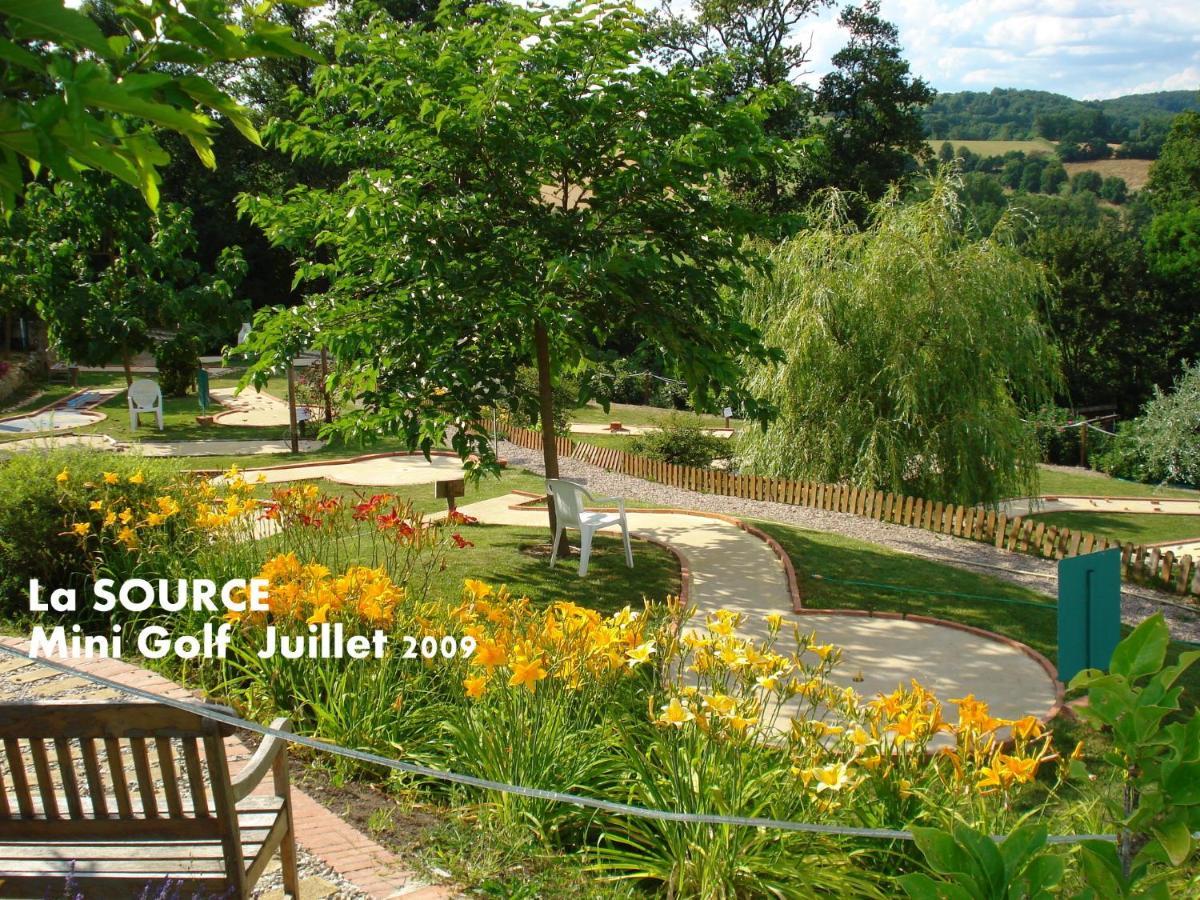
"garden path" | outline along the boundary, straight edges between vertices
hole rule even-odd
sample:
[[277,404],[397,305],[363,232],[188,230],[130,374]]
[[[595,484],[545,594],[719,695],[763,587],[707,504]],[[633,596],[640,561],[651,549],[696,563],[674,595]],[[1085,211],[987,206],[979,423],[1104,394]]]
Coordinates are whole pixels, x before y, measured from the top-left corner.
[[[292,793],[297,839],[300,845],[301,897],[305,900],[336,897],[340,900],[367,898],[403,898],[407,900],[441,900],[459,895],[449,887],[429,884],[404,866],[400,858],[341,819],[305,793],[293,786]],[[0,654],[0,701],[101,700],[130,700],[135,698],[71,675],[40,665],[37,661]],[[197,701],[201,697],[157,674],[121,660],[96,658],[67,661],[75,669],[173,699]],[[274,860],[252,895],[261,900],[282,900],[283,895],[278,859]],[[253,751],[235,735],[225,740],[231,769],[235,772],[248,761]],[[0,643],[26,654],[30,651],[27,639],[0,636]],[[159,779],[157,759],[151,754],[152,777]]]
[[[0,449],[17,452],[75,447],[155,457],[251,456],[287,454],[291,452],[290,442],[282,440],[212,440],[120,442],[106,435],[88,434],[38,437],[0,443]],[[323,441],[299,441],[300,453],[322,449]]]
[[[915,617],[906,620],[800,609],[787,570],[771,544],[728,517],[680,512],[630,510],[627,515],[631,533],[668,545],[684,559],[690,576],[689,599],[701,616],[727,608],[744,616],[739,634],[760,641],[770,637],[766,615],[781,612],[804,632],[815,631],[818,642],[838,646],[843,654],[832,680],[867,697],[889,692],[915,679],[944,699],[973,695],[987,702],[995,716],[1014,719],[1030,714],[1047,719],[1056,712],[1061,696],[1050,664],[1026,647],[996,636]],[[460,511],[486,524],[545,527],[548,515],[538,499],[515,493],[459,507]],[[798,697],[783,708],[778,723],[788,723],[801,702]],[[580,595],[586,601],[586,580],[580,580]],[[569,559],[559,565],[575,565]]]

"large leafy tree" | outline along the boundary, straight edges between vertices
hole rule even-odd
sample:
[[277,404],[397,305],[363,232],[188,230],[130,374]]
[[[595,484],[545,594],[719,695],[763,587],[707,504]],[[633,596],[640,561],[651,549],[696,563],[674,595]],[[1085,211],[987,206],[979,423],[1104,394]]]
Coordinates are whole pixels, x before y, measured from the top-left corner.
[[1147,189],[1157,209],[1200,204],[1200,112],[1188,111],[1175,117],[1158,159],[1150,169]]
[[183,4],[165,0],[119,0],[106,6],[96,20],[58,0],[0,0],[0,210],[11,211],[30,176],[47,169],[59,178],[71,179],[83,168],[99,169],[140,190],[152,208],[158,200],[159,168],[169,160],[156,135],[165,130],[183,135],[208,167],[215,166],[211,136],[216,117],[224,117],[254,143],[260,139],[245,109],[208,76],[214,66],[257,58],[313,54],[293,38],[288,26],[268,19],[274,0],[255,5],[219,0]]
[[244,198],[243,205],[274,241],[297,255],[297,278],[312,289],[306,306],[257,316],[250,347],[261,355],[250,375],[264,379],[309,340],[358,365],[333,377],[330,386],[350,411],[334,426],[352,435],[397,433],[423,449],[438,445],[452,426],[455,450],[493,460],[480,413],[503,398],[519,365],[536,365],[547,474],[556,475],[553,384],[557,374],[603,354],[608,337],[619,327],[658,348],[700,401],[738,378],[738,356],[761,357],[760,341],[725,295],[752,264],[743,237],[756,221],[718,188],[720,174],[756,167],[764,154],[758,103],[726,104],[706,71],[642,65],[647,35],[633,6],[573,4],[557,10],[531,11],[507,5],[472,9],[470,19],[443,5],[435,30],[380,20],[367,33],[339,35],[337,62],[317,74],[315,97],[301,103],[294,122],[277,124],[268,132],[286,151],[348,166],[351,174],[336,189],[300,188],[281,198]]
[[155,345],[155,333],[174,340],[176,347],[198,346],[234,334],[246,307],[234,293],[245,272],[240,252],[233,246],[219,256],[214,271],[206,273],[194,259],[195,239],[189,211],[173,204],[163,204],[156,215],[148,209],[136,191],[110,178],[88,177],[72,182],[59,182],[52,188],[34,184],[27,192],[19,220],[14,217],[4,233],[13,263],[23,273],[22,296],[33,305],[46,323],[54,349],[75,363],[98,365],[121,361],[131,382],[130,357]]
[[931,155],[925,141],[925,128],[920,114],[936,93],[921,79],[913,76],[902,55],[896,26],[880,17],[878,0],[869,0],[858,7],[845,7],[838,22],[850,35],[849,44],[833,56],[833,70],[822,79],[817,93],[816,109],[821,118],[820,162],[825,182],[843,189],[859,191],[876,199],[912,165],[912,157],[927,158]]
[[1022,408],[1046,401],[1056,381],[1057,361],[1036,309],[1049,290],[1042,269],[1004,241],[1007,224],[1003,219],[984,240],[966,231],[956,183],[943,176],[924,189],[925,199],[902,204],[894,191],[871,209],[865,226],[853,226],[837,193],[814,215],[814,225],[773,251],[773,271],[757,279],[742,296],[748,319],[763,330],[767,342],[787,354],[783,367],[748,363],[748,387],[776,403],[780,414],[768,427],[748,430],[738,438],[738,456],[751,472],[853,484],[955,502],[993,502],[1035,487],[1038,452],[1031,429],[1022,422]]

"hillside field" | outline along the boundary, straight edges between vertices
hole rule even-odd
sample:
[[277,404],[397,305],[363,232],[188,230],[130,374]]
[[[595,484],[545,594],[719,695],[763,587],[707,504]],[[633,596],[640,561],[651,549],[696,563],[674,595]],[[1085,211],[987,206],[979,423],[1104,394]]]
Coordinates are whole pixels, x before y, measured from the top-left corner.
[[1148,179],[1149,169],[1154,161],[1141,159],[1109,159],[1067,163],[1063,166],[1070,176],[1079,171],[1093,170],[1105,177],[1114,176],[1123,178],[1130,190],[1139,190],[1144,187]]
[[956,149],[964,147],[972,152],[981,156],[1000,156],[1011,151],[1019,151],[1029,155],[1037,153],[1051,154],[1055,153],[1055,143],[1040,138],[1032,140],[971,140],[949,139],[931,139],[926,141],[936,155],[942,144],[948,140]]

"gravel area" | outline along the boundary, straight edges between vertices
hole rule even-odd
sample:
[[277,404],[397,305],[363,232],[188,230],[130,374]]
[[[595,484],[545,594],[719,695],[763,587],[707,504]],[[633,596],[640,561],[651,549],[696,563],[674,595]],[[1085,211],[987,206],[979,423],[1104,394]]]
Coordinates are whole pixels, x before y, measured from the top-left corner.
[[[663,506],[721,513],[749,519],[763,519],[810,530],[834,533],[1012,582],[1052,598],[1057,598],[1057,562],[1003,550],[985,544],[853,515],[771,502],[749,500],[694,492],[607,471],[575,459],[561,457],[559,466],[562,477],[585,479],[588,489],[599,495],[624,497]],[[1122,585],[1122,618],[1127,624],[1136,624],[1155,612],[1163,612],[1176,639],[1200,643],[1200,615],[1175,596],[1140,586]],[[513,464],[541,474],[544,470],[540,453],[501,441],[500,454]]]

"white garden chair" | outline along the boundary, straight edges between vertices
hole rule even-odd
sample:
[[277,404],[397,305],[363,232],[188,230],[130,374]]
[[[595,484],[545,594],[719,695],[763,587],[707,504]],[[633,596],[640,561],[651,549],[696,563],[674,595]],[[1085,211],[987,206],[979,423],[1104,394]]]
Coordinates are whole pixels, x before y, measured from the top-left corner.
[[132,430],[138,429],[140,413],[155,413],[158,431],[164,430],[163,413],[163,399],[161,389],[156,382],[145,379],[135,379],[127,390],[127,398],[130,417],[130,426]]
[[[633,568],[633,559],[624,500],[619,498],[595,498],[580,485],[566,480],[554,479],[546,481],[546,487],[554,505],[556,526],[550,563],[551,567],[555,566],[559,544],[565,529],[574,528],[580,531],[580,555],[579,576],[586,576],[590,557],[593,536],[598,530],[615,525],[621,526],[627,566]],[[589,504],[595,505],[614,501],[618,507],[618,512],[589,512],[584,507]]]

